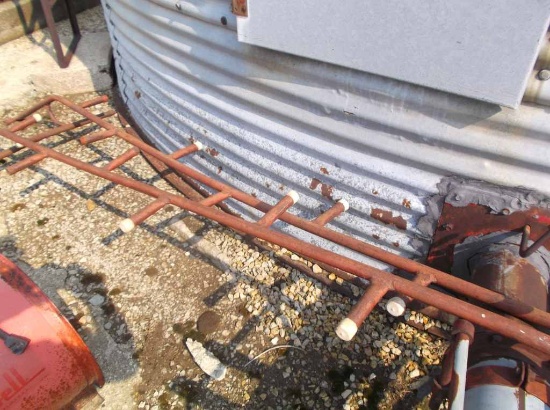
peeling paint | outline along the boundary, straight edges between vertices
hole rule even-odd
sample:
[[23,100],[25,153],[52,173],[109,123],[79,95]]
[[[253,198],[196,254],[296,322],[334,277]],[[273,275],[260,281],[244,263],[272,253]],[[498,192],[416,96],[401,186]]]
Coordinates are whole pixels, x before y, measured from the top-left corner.
[[392,225],[401,230],[406,230],[407,226],[407,222],[403,217],[399,216],[394,216],[392,212],[383,210],[382,209],[374,208],[371,212],[370,216],[377,220],[382,222],[387,225]]
[[212,148],[207,148],[206,151],[208,153],[213,157],[215,157],[219,155],[219,153],[216,149]]
[[315,178],[312,178],[310,185],[310,189],[315,190],[320,184],[321,186],[321,194],[325,197],[329,199],[333,199],[333,188],[330,184],[322,183],[319,179]]

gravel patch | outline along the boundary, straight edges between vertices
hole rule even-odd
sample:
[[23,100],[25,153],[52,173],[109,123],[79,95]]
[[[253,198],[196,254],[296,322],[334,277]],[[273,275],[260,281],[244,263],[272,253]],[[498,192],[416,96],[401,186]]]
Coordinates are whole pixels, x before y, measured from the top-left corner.
[[[118,230],[120,221],[149,203],[149,198],[48,159],[12,177],[4,171],[9,162],[0,165],[0,251],[20,265],[45,290],[88,343],[103,368],[108,383],[100,392],[105,398],[104,408],[166,409],[171,408],[226,409],[321,409],[414,408],[426,406],[426,398],[417,394],[439,365],[446,342],[375,309],[351,342],[342,342],[333,331],[361,292],[359,288],[344,283],[338,276],[277,246],[268,251],[253,246],[236,233],[212,222],[168,206],[127,235]],[[52,146],[70,139],[56,149],[100,166],[129,147],[111,138],[84,149],[74,139],[82,133],[68,133],[48,141]],[[222,381],[207,376],[196,364],[184,342],[189,339],[199,342],[228,369]],[[139,156],[117,171],[165,189],[174,190]],[[310,277],[277,261],[277,256],[286,256],[339,285],[349,288],[349,297],[334,292]],[[405,318],[423,326],[448,330],[448,326],[407,310]],[[88,99],[94,95],[78,95],[77,101]],[[0,148],[12,146],[2,138]]]

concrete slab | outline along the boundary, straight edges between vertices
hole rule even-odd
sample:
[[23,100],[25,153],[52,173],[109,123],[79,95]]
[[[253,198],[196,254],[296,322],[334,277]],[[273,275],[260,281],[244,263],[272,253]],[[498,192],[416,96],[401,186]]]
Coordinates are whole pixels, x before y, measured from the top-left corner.
[[[27,34],[29,34],[38,29],[46,27],[46,23],[39,0],[15,0],[4,2],[0,1],[0,45],[8,42]],[[100,5],[99,0],[80,0],[72,3],[77,13],[82,11]],[[55,21],[59,21],[67,18],[68,14],[65,5],[61,2],[57,2],[53,7],[52,11]]]
[[[59,68],[50,35],[47,29],[38,31],[0,46],[0,61],[2,61],[2,69],[0,73],[0,114],[6,113],[9,109],[13,109],[27,105],[29,101],[42,94],[51,93],[60,94],[89,92],[105,90],[111,88],[111,79],[109,74],[110,54],[110,41],[105,26],[101,8],[97,7],[80,14],[78,18],[81,23],[83,36],[72,59],[69,67],[64,69]],[[58,22],[58,30],[64,47],[70,43],[72,36],[68,21]]]

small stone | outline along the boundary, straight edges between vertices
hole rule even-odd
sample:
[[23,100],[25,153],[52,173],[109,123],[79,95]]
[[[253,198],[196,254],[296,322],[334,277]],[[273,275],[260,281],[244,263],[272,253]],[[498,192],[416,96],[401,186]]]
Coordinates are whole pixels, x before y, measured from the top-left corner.
[[337,277],[336,276],[334,273],[330,273],[328,277],[329,279],[333,281],[336,280]]
[[322,269],[319,265],[315,264],[312,267],[313,273],[318,274],[322,273]]
[[348,389],[344,391],[341,395],[343,399],[347,399],[352,393],[352,390]]
[[91,199],[88,199],[86,202],[86,206],[88,211],[91,212],[97,207],[96,203]]
[[292,254],[291,257],[291,259],[296,261],[300,259],[298,255],[294,254]]
[[89,299],[90,304],[91,304],[94,306],[98,306],[104,303],[105,299],[105,297],[101,295],[98,294]]
[[409,373],[409,377],[412,379],[416,378],[420,376],[420,371],[417,369],[414,370]]
[[391,380],[395,380],[397,377],[395,373],[393,371],[389,376],[389,377]]

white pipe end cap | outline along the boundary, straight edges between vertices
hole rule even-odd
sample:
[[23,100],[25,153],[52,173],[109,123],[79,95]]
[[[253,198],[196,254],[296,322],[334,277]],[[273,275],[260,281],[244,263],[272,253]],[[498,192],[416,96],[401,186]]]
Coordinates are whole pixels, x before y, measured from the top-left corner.
[[386,308],[387,312],[393,316],[398,317],[403,315],[405,311],[406,307],[406,303],[405,302],[402,298],[398,297],[393,297],[387,301]]
[[344,212],[346,212],[348,211],[350,206],[348,201],[345,199],[341,199],[337,201],[342,204],[344,207]]
[[196,141],[195,143],[194,141],[194,145],[198,148],[197,149],[200,151],[204,149],[204,145],[200,142]]
[[358,328],[355,322],[348,318],[344,318],[339,324],[336,329],[336,333],[339,338],[345,341],[349,341],[353,339],[353,338],[357,332]]
[[288,192],[287,195],[288,196],[292,199],[294,204],[298,202],[300,197],[299,198],[299,194],[296,191],[292,190]]
[[36,123],[38,123],[42,122],[43,118],[40,114],[36,113],[35,113],[33,114],[32,115],[32,116]]
[[119,226],[122,232],[127,233],[132,231],[135,227],[135,223],[129,218],[127,218],[122,221]]

